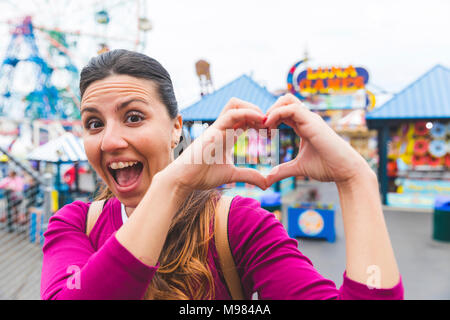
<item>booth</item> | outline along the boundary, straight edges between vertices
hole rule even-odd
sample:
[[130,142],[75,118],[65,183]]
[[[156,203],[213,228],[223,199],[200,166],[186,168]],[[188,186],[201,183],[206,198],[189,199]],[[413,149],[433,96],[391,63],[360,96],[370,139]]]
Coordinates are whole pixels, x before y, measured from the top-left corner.
[[432,210],[437,196],[450,194],[450,97],[449,93],[450,83],[450,70],[440,65],[436,65],[384,104],[366,115],[366,119],[369,128],[377,130],[377,139],[379,160],[378,175],[383,203],[390,206]]
[[[320,115],[338,135],[348,142],[357,152],[363,156],[372,168],[376,170],[378,158],[376,140],[376,131],[368,129],[365,119],[366,112],[374,108],[376,103],[375,94],[368,89],[369,79],[369,72],[363,67],[350,65],[344,66],[323,66],[313,67],[309,65],[309,60],[306,58],[295,63],[289,70],[287,77],[287,91],[298,98],[312,111]],[[291,136],[290,141],[282,145],[281,153],[286,149],[292,148],[294,157],[298,152],[299,141],[292,129],[284,135]]]
[[342,117],[331,124],[332,128],[358,152],[367,162],[371,168],[375,171],[377,170],[378,161],[377,146],[377,134],[376,130],[368,130],[365,119],[366,110],[362,109],[356,109],[342,115]]
[[301,202],[292,204],[288,209],[288,235],[293,238],[299,237],[314,238],[323,238],[330,242],[334,242],[336,237],[335,226],[335,213],[333,205],[331,204]]

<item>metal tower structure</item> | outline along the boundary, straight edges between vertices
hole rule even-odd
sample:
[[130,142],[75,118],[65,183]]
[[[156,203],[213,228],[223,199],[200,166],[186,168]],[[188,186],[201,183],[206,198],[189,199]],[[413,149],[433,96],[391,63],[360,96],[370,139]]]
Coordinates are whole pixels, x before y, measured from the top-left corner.
[[[5,116],[9,116],[13,114],[20,117],[20,113],[17,109],[23,108],[23,117],[33,119],[59,119],[78,118],[72,107],[65,109],[60,91],[54,86],[51,80],[52,75],[55,69],[46,62],[41,55],[37,45],[32,22],[31,17],[27,16],[24,20],[11,31],[11,39],[7,48],[5,56],[0,66],[0,115]],[[18,67],[22,64],[28,64],[30,73],[25,82],[22,78],[23,83],[17,83],[16,79]],[[67,65],[67,69],[76,74],[79,72],[70,61]],[[34,82],[34,87],[28,92],[21,92],[20,87],[33,85]],[[62,45],[57,46],[53,46],[60,51],[60,55],[68,55],[61,50]],[[51,38],[56,42],[55,38]]]

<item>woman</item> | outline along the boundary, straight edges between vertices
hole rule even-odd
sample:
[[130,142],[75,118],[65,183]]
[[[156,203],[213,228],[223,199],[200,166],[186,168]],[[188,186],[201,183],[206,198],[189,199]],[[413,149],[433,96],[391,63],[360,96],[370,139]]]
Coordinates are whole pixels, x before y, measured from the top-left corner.
[[[226,183],[242,181],[265,189],[275,182],[286,177],[304,175],[320,181],[336,181],[340,195],[347,247],[347,266],[342,287],[338,290],[332,281],[325,279],[314,269],[310,260],[297,250],[297,241],[290,238],[274,216],[261,208],[257,201],[237,196],[232,200],[228,215],[229,243],[246,299],[257,291],[260,299],[398,299],[403,297],[403,287],[382,214],[376,177],[362,158],[330,129],[322,119],[302,106],[301,102],[291,95],[281,97],[265,114],[256,106],[234,98],[229,101],[216,121],[174,161],[173,151],[180,138],[182,125],[169,74],[157,61],[142,54],[116,49],[93,58],[83,70],[80,78],[81,105],[85,150],[90,163],[107,186],[100,198],[109,198],[90,235],[86,235],[86,215],[90,204],[77,201],[62,208],[51,218],[45,236],[41,291],[42,299],[229,299],[230,295],[219,266],[212,225],[215,209],[220,197],[215,188]],[[230,162],[233,145],[227,142],[233,129],[273,129],[283,122],[290,126],[303,138],[299,154],[294,160],[275,167],[266,178],[254,169],[237,168]],[[379,288],[371,289],[366,285],[369,276],[366,271],[376,265],[380,277]]]
[[[16,223],[19,222],[22,224],[26,223],[26,218],[24,213],[19,213],[19,208],[23,200],[23,193],[25,185],[25,180],[12,169],[7,176],[0,181],[0,189],[8,190],[6,194],[7,201],[9,202],[9,206],[11,207],[13,212],[13,216],[12,220]],[[3,222],[7,220],[6,214],[5,216],[0,217],[0,222]]]

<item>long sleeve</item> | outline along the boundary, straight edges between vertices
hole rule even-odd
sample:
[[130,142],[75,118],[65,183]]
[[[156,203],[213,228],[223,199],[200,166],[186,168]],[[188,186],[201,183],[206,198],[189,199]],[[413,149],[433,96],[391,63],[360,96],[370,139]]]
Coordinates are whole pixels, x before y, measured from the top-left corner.
[[136,258],[117,241],[114,230],[110,230],[112,234],[96,252],[89,238],[85,235],[86,219],[88,205],[79,201],[63,207],[50,219],[46,233],[43,249],[43,263],[41,279],[41,299],[81,299],[85,300],[92,299],[104,300],[123,299],[137,300],[142,298],[151,280],[156,272],[158,266],[153,267],[145,265]]
[[0,182],[0,189],[2,189],[8,186],[12,181],[13,180],[9,177],[7,177],[3,179]]
[[333,281],[325,278],[315,269],[311,261],[298,250],[298,242],[294,239],[290,238],[282,225],[273,214],[261,208],[259,202],[253,199],[236,196],[233,200],[230,209],[228,223],[228,233],[230,245],[246,298],[250,298],[253,292],[258,292],[259,299],[292,299],[296,300],[335,299],[403,299],[403,287],[401,279],[397,285],[389,289],[371,289],[367,286],[349,279],[344,272],[344,280],[342,285],[338,290]]

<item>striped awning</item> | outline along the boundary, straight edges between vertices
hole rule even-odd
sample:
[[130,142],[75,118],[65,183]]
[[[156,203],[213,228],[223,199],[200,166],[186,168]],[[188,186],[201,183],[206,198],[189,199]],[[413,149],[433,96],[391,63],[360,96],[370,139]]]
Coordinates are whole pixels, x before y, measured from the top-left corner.
[[50,162],[75,162],[88,161],[86,156],[82,139],[77,137],[70,133],[65,133],[65,134],[57,138],[50,141],[43,145],[38,147],[28,154],[27,159],[30,160]]

